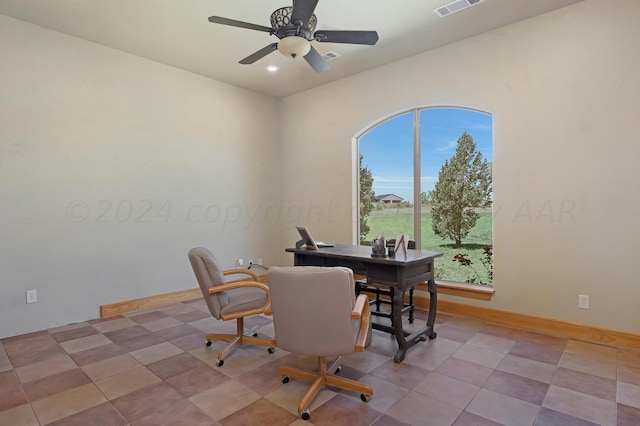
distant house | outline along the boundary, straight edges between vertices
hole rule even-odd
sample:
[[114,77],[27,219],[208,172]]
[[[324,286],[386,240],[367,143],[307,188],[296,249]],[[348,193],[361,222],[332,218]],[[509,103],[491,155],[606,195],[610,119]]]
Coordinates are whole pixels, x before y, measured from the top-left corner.
[[381,202],[385,204],[391,204],[400,203],[404,201],[403,198],[400,197],[393,194],[385,194],[381,195],[378,195],[374,197],[377,202]]

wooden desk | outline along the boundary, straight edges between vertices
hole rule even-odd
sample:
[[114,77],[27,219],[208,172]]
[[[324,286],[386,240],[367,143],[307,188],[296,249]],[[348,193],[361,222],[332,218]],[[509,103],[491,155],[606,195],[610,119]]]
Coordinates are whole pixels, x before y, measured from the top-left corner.
[[[433,328],[435,321],[437,305],[437,290],[434,273],[434,259],[443,253],[417,250],[407,250],[407,256],[402,255],[395,257],[377,258],[371,257],[371,247],[335,244],[337,246],[315,250],[308,250],[304,248],[287,248],[286,251],[294,254],[294,266],[343,266],[351,268],[356,274],[366,275],[367,282],[394,288],[394,295],[392,303],[391,327],[381,324],[373,324],[374,328],[394,334],[399,346],[398,350],[394,357],[394,362],[401,362],[405,357],[407,350],[418,342],[436,338],[436,333]],[[428,283],[428,290],[430,294],[430,302],[428,318],[425,326],[411,333],[403,329],[402,318],[405,291],[420,283]]]

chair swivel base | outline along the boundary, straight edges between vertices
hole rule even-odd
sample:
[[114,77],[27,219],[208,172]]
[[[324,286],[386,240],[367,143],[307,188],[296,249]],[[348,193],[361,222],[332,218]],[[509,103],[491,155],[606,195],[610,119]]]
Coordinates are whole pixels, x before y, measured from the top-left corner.
[[205,338],[207,347],[211,346],[212,341],[217,341],[228,342],[229,344],[219,351],[217,357],[216,365],[221,367],[224,363],[224,360],[228,355],[232,353],[234,349],[241,345],[250,345],[267,347],[270,354],[273,353],[277,344],[275,339],[256,338],[258,327],[255,327],[247,331],[244,331],[242,321],[238,321],[238,329],[236,334],[219,334],[215,333],[207,334]]
[[288,383],[290,377],[312,383],[311,387],[304,396],[300,402],[298,408],[298,413],[304,421],[310,419],[309,407],[319,392],[326,386],[331,386],[357,393],[359,393],[362,401],[367,402],[373,394],[373,389],[368,385],[352,380],[334,375],[333,373],[339,370],[342,358],[340,356],[328,366],[326,356],[318,357],[318,370],[312,372],[284,365],[278,368],[278,372],[282,377],[282,383]]

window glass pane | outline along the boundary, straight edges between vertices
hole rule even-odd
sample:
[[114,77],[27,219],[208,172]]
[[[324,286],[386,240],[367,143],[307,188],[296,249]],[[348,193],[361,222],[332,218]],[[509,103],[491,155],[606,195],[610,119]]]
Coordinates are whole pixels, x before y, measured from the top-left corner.
[[[436,278],[440,279],[489,285],[493,284],[492,202],[492,115],[473,110],[447,107],[416,110],[394,117],[375,126],[359,138],[360,164],[359,192],[360,222],[360,242],[367,245],[375,238],[384,235],[387,241],[403,233],[418,243],[418,248],[440,252],[444,255],[436,260]],[[419,179],[414,179],[414,158],[419,155]],[[419,117],[420,133],[415,137],[414,114]],[[419,215],[418,229],[414,229],[414,215]],[[413,199],[416,191],[421,195]]]
[[[409,112],[392,118],[377,125],[359,139],[359,147],[361,156],[360,209],[361,216],[360,227],[360,236],[361,244],[370,244],[371,240],[384,234],[387,240],[392,239],[401,234],[413,236],[414,221],[413,208],[413,169],[414,147],[413,113]],[[374,193],[364,194],[367,184],[367,176],[363,178],[362,173],[367,174],[367,169],[372,180],[371,189]],[[364,214],[369,207],[365,205],[370,197],[372,205],[369,214]]]
[[[472,282],[480,284],[493,284],[492,251],[486,247],[492,247],[492,214],[490,202],[492,147],[492,115],[466,109],[446,108],[431,108],[420,111],[421,214],[421,248],[445,253],[435,261],[436,278],[462,282]],[[467,150],[456,151],[460,142]],[[438,195],[433,191],[440,180]]]

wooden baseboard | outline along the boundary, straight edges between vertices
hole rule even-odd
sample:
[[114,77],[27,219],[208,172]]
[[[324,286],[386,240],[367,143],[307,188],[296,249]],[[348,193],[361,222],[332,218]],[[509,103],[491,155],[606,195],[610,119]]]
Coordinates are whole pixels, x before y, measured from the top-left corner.
[[100,318],[104,319],[123,314],[139,310],[145,309],[191,300],[202,296],[200,288],[196,288],[164,294],[146,297],[117,303],[100,306]]
[[[640,350],[640,335],[593,326],[521,314],[482,307],[468,305],[447,301],[438,300],[438,312],[447,313],[481,320],[496,324],[513,327],[535,332],[622,348]],[[413,299],[417,308],[428,309],[429,303],[429,297],[417,296]]]
[[[551,319],[468,305],[448,301],[438,300],[438,312],[447,313],[481,320],[505,326],[518,328],[530,331],[622,348],[640,350],[640,335],[592,326],[567,322]],[[100,317],[104,319],[138,310],[151,308],[195,299],[201,297],[201,292],[199,288],[195,288],[116,303],[100,306]],[[416,295],[413,300],[417,308],[428,309],[429,305],[429,298],[424,296]]]

